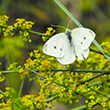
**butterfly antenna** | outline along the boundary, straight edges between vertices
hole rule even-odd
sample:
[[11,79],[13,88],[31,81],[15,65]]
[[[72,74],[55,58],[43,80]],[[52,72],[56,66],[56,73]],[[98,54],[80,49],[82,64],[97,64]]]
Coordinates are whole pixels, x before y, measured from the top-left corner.
[[64,26],[55,25],[51,24],[52,27],[58,27],[66,29]]
[[72,20],[73,19],[71,19],[68,24],[67,27],[68,28]]

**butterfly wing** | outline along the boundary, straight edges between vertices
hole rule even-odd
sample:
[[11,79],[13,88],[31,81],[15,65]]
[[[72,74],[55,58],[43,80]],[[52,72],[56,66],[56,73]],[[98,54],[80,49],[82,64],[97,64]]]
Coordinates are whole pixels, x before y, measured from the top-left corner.
[[67,39],[66,34],[64,33],[60,33],[58,34],[57,34],[52,37],[44,44],[43,51],[44,53],[55,57],[63,57],[64,55],[64,45]]
[[78,60],[84,60],[85,57],[86,59],[89,55],[89,48],[85,50],[82,49],[77,41],[78,40],[74,40],[74,43],[75,53],[78,58]]
[[88,57],[89,53],[89,47],[91,43],[92,43],[94,38],[95,38],[95,33],[91,30],[87,28],[76,28],[72,30],[71,34],[72,38],[72,42],[74,46],[76,55],[77,55],[78,59],[79,60],[83,60],[83,59]]
[[72,30],[71,33],[72,39],[74,43],[74,38],[76,40],[80,47],[84,50],[88,49],[90,45],[93,41],[94,37],[95,39],[95,34],[91,29],[85,28],[76,28]]
[[76,58],[75,51],[70,48],[70,43],[67,37],[67,41],[66,39],[64,50],[65,48],[64,52],[64,56],[60,58],[57,58],[58,61],[62,64],[70,64],[74,62]]

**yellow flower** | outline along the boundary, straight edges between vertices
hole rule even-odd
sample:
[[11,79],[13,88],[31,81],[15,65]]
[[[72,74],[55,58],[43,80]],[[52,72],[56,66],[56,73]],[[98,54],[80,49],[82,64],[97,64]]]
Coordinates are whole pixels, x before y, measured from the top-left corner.
[[47,30],[45,34],[46,35],[50,35],[50,32]]
[[0,70],[0,75],[2,75],[2,72]]
[[24,72],[25,75],[28,75],[29,73],[28,69],[27,71],[26,69]]
[[5,88],[7,91],[11,90],[11,87],[7,87]]
[[49,27],[47,28],[50,33],[53,29],[52,27],[51,27]]
[[32,52],[29,54],[31,58],[33,56],[33,52]]
[[6,27],[5,32],[9,33],[7,32],[10,32],[10,30],[11,29],[7,28]]
[[18,27],[18,23],[14,23],[14,27],[18,28],[16,27]]
[[0,94],[0,99],[1,99],[5,96],[3,94]]
[[104,102],[108,100],[108,98],[104,97],[103,96],[102,101],[104,101]]
[[[46,32],[45,35],[50,36],[52,36],[53,35],[55,31],[52,27],[48,27]],[[42,36],[43,41],[45,41],[49,39],[49,37]]]
[[23,68],[20,68],[19,71],[19,73],[22,73],[24,71]]
[[9,26],[7,27],[11,30],[13,30],[13,26]]

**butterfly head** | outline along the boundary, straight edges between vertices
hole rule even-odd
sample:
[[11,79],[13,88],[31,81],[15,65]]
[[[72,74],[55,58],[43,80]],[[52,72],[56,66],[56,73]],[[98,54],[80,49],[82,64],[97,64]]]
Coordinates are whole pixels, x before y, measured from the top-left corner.
[[69,33],[71,30],[67,28],[66,29],[66,33]]

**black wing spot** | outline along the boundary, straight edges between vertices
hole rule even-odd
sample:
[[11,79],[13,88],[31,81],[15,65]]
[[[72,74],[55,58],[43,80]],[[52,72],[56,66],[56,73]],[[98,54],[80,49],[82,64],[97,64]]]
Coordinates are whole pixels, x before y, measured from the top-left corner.
[[83,44],[83,42],[80,43]]
[[[54,49],[57,49],[56,45],[55,47],[54,45]],[[60,48],[60,51],[62,51],[62,48]]]
[[86,40],[86,37],[84,37],[84,40]]
[[62,48],[59,49],[62,51]]
[[56,45],[55,47],[54,45],[54,49],[57,49]]

